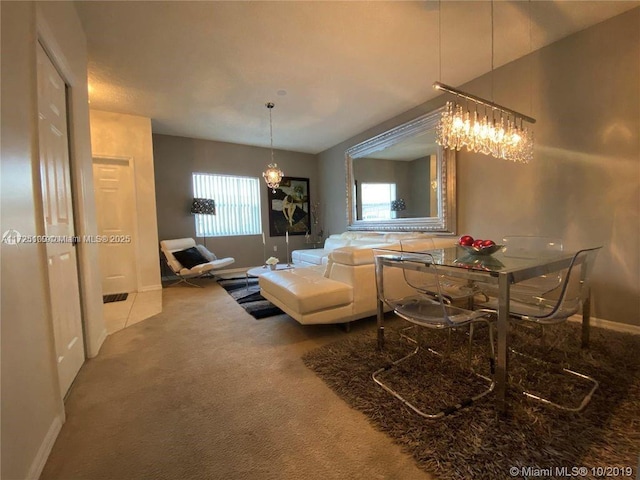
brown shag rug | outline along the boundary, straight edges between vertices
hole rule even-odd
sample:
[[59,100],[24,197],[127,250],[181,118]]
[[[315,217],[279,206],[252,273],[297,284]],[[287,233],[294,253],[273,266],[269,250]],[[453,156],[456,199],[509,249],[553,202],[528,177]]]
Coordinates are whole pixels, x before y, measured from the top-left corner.
[[[520,351],[572,366],[574,370],[594,376],[601,384],[586,409],[579,413],[571,413],[546,406],[522,396],[520,386],[558,402],[576,407],[589,388],[582,380],[577,381],[560,371],[519,356],[511,355],[508,400],[510,408],[507,416],[498,415],[493,404],[495,393],[490,394],[471,406],[441,420],[427,420],[412,411],[373,382],[371,375],[377,369],[411,351],[413,347],[398,334],[407,324],[394,318],[386,323],[386,343],[384,352],[377,351],[375,331],[358,334],[310,352],[304,358],[305,363],[352,407],[364,413],[377,428],[385,432],[412,455],[421,468],[441,479],[567,478],[564,468],[587,468],[578,472],[582,478],[607,478],[592,467],[626,467],[632,478],[637,475],[640,435],[640,337],[592,327],[590,349],[580,349],[580,325],[571,323],[548,327],[542,337],[539,328],[512,327],[512,345]],[[383,379],[421,408],[430,411],[483,390],[486,384],[465,369],[468,340],[467,332],[457,331],[452,334],[451,356],[445,360],[424,350],[393,372],[385,373]],[[472,364],[477,372],[489,374],[487,328],[476,327]],[[406,332],[418,341],[439,351],[447,349],[446,332],[418,332],[414,329]]]

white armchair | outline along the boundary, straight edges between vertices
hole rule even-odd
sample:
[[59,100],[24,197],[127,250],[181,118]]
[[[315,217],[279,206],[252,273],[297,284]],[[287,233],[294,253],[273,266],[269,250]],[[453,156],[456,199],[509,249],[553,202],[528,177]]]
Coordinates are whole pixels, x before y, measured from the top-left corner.
[[161,249],[169,266],[174,274],[179,277],[178,281],[169,286],[176,285],[183,282],[189,285],[199,287],[199,285],[188,281],[188,279],[208,275],[212,275],[215,270],[221,269],[236,262],[233,257],[228,257],[219,259],[203,245],[196,244],[193,238],[182,238],[178,239],[164,240],[160,242]]

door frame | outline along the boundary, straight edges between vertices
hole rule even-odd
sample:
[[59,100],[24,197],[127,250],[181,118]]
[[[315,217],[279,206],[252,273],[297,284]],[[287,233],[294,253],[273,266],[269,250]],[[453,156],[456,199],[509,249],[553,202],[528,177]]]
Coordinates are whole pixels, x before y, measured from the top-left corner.
[[[96,233],[95,211],[92,174],[92,162],[86,160],[91,157],[91,141],[87,106],[85,118],[83,104],[88,105],[87,77],[75,74],[73,68],[51,28],[36,5],[36,37],[33,44],[32,59],[35,73],[37,43],[40,43],[65,83],[67,96],[69,163],[74,224],[76,235],[92,235]],[[99,268],[97,268],[98,250],[95,244],[79,242],[76,255],[80,293],[81,312],[86,358],[92,358],[97,356],[102,345],[108,336],[104,320]],[[41,206],[37,208],[37,219],[38,228],[44,228],[44,215]],[[42,244],[42,256],[43,268],[47,269],[46,253]],[[40,174],[39,169],[34,172],[34,181],[40,185]],[[34,117],[38,118],[37,105],[33,105]],[[42,198],[38,189],[38,196],[35,200],[42,205]],[[37,146],[34,155],[40,155]],[[51,361],[56,365],[55,354]],[[64,422],[64,409],[61,416]],[[35,135],[38,135],[36,126]]]
[[[36,75],[39,75],[39,64],[37,59],[40,47],[62,81],[64,90],[64,100],[66,140],[66,152],[68,159],[65,169],[65,173],[69,178],[69,198],[70,206],[69,211],[73,227],[69,234],[78,239],[78,231],[76,225],[77,218],[76,193],[73,187],[75,171],[72,165],[72,123],[71,88],[56,62],[42,39],[38,38],[36,42]],[[82,368],[87,358],[87,338],[82,293],[82,280],[79,255],[78,242],[71,247],[75,257],[72,268],[77,280],[78,312],[80,316],[80,333],[82,345]],[[42,191],[42,160],[41,153],[42,149],[40,125],[39,122],[36,128],[36,160],[38,167],[34,172],[37,177],[39,186],[37,197],[37,209],[40,214],[38,220],[38,227],[44,234],[48,234],[45,215],[44,198]],[[52,294],[51,283],[59,281],[59,277],[52,273],[49,261],[50,250],[47,244],[40,244],[44,251],[47,291],[47,300],[50,312],[54,312],[54,298]],[[53,315],[49,315],[49,322],[52,327],[52,341],[54,345],[54,356],[58,355],[57,339],[55,333],[56,325]],[[65,398],[71,391],[72,381],[65,391],[60,391],[61,398]],[[36,106],[39,114],[40,96],[39,79],[37,79],[38,86]],[[59,363],[56,361],[56,374],[60,377]]]
[[141,275],[139,258],[138,225],[137,187],[136,182],[135,162],[133,157],[129,156],[123,156],[100,154],[92,154],[92,169],[96,162],[101,160],[109,162],[126,163],[129,168],[129,180],[132,187],[132,191],[133,203],[132,207],[133,215],[133,223],[132,242],[133,246],[136,276],[136,291],[140,292],[142,287],[140,279]]

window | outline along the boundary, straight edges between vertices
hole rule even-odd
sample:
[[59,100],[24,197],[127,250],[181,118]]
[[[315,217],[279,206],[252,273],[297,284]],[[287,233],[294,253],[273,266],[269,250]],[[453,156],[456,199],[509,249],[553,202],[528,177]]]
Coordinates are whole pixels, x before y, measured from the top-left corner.
[[195,214],[196,236],[200,237],[215,236],[250,235],[261,233],[260,197],[259,182],[258,178],[211,174],[193,173],[193,184],[194,198],[210,198],[215,200],[216,206],[216,215]]
[[362,212],[362,220],[382,220],[391,218],[391,203],[396,197],[396,183],[361,183]]

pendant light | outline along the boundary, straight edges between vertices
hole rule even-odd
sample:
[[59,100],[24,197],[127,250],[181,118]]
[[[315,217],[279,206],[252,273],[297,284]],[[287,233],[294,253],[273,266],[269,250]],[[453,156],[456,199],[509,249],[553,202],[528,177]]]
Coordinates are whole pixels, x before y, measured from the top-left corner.
[[[525,123],[536,123],[535,119],[490,101],[436,81],[432,87],[456,96],[455,100],[447,102],[437,127],[437,143],[448,149],[460,150],[464,148],[469,151],[490,155],[496,158],[525,163],[533,159],[533,133]],[[493,92],[494,51],[494,16],[492,0],[491,5],[491,76]]]
[[284,173],[278,168],[277,163],[274,162],[273,137],[272,110],[275,105],[271,101],[265,104],[269,111],[270,136],[271,152],[271,163],[267,165],[267,170],[263,173],[263,177],[269,188],[275,193],[284,175]]

